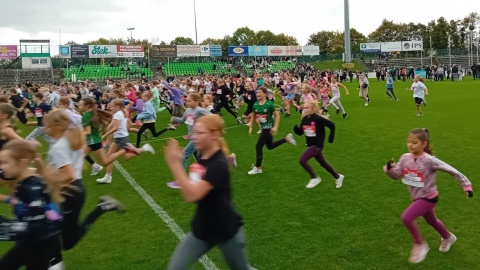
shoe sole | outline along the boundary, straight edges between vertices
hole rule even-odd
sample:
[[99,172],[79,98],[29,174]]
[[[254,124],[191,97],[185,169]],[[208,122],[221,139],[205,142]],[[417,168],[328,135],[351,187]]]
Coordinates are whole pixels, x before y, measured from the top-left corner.
[[108,201],[107,200],[115,202],[117,210],[116,208],[116,210],[120,213],[125,213],[126,211],[126,210],[122,203],[119,202],[119,201],[112,197],[107,195],[104,195],[100,197],[100,200],[104,201]]

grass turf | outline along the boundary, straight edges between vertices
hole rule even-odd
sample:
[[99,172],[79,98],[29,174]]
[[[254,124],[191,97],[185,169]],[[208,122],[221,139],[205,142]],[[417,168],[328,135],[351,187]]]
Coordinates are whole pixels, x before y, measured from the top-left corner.
[[[440,158],[458,169],[471,179],[476,190],[478,172],[479,132],[477,103],[480,99],[479,82],[468,78],[462,82],[426,82],[430,94],[427,98],[428,104],[424,109],[424,117],[417,117],[411,92],[403,90],[410,86],[409,82],[395,82],[395,89],[400,101],[391,101],[384,93],[385,83],[371,81],[370,106],[364,107],[363,101],[358,98],[357,83],[345,83],[351,93],[347,97],[343,91],[341,101],[349,115],[345,120],[331,108],[331,119],[336,125],[336,136],[334,144],[325,144],[324,155],[333,167],[345,176],[343,189],[335,189],[334,179],[313,160],[309,162],[324,180],[315,189],[304,189],[309,177],[297,162],[304,149],[304,138],[296,136],[298,147],[286,144],[272,151],[264,150],[263,174],[250,176],[247,172],[254,161],[257,135],[248,136],[247,127],[237,126],[233,117],[224,112],[227,129],[227,141],[232,151],[237,154],[239,168],[232,171],[233,200],[244,220],[249,260],[254,268],[263,269],[475,269],[478,264],[478,245],[480,237],[477,214],[480,204],[477,197],[467,201],[458,183],[447,174],[439,173],[437,179],[440,192],[440,200],[436,209],[438,216],[459,239],[447,254],[439,253],[440,236],[420,218],[419,227],[431,249],[425,261],[416,266],[409,265],[408,259],[412,243],[410,235],[400,222],[400,214],[411,203],[407,189],[402,183],[390,180],[381,168],[392,157],[398,158],[406,151],[406,139],[409,130],[416,127],[429,127],[434,152]],[[90,167],[86,166],[84,181],[88,193],[83,216],[92,209],[100,195],[109,194],[121,200],[129,210],[123,215],[109,213],[100,218],[76,248],[63,254],[68,269],[165,269],[178,241],[174,235],[116,169],[111,185],[98,185],[94,180],[103,176],[104,170],[96,177],[90,177]],[[195,206],[183,201],[178,190],[169,189],[165,184],[173,179],[165,164],[162,151],[167,137],[177,137],[187,133],[183,125],[176,131],[170,131],[151,143],[157,151],[156,155],[145,154],[138,158],[121,164],[141,186],[178,224],[185,232],[189,231]],[[300,115],[293,113],[291,118],[282,117],[279,132],[275,139],[285,136],[300,119]],[[216,248],[207,254],[220,269],[228,269],[220,252]],[[163,126],[169,117],[167,113],[162,113],[156,127]],[[3,242],[0,246],[0,254],[4,253],[12,244]],[[7,207],[2,206],[1,213],[9,216]],[[198,262],[193,269],[204,269]],[[179,137],[180,142],[185,145],[186,141]],[[26,136],[26,127],[22,135]]]

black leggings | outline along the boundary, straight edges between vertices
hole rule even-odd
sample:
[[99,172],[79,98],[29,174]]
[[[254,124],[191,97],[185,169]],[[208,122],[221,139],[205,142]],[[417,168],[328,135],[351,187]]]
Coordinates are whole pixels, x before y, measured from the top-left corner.
[[16,115],[18,119],[19,119],[22,124],[26,124],[28,121],[28,119],[26,117],[25,111],[17,111]]
[[229,105],[229,101],[227,100],[221,100],[213,106],[216,112],[220,113],[222,108],[224,108],[232,115],[236,118],[237,118],[237,114],[231,109]]
[[272,130],[270,129],[262,129],[256,145],[256,167],[261,167],[262,162],[263,158],[263,147],[266,145],[269,150],[271,150],[286,142],[285,138],[275,141],[273,141],[273,138],[270,132]]
[[78,179],[71,183],[72,188],[66,187],[65,192],[69,194],[65,196],[65,200],[62,204],[63,216],[63,220],[61,224],[62,236],[63,250],[71,250],[81,239],[86,233],[91,225],[104,213],[99,205],[90,213],[82,224],[78,224],[80,213],[85,202],[86,194],[82,179]]
[[48,270],[50,266],[53,266],[62,261],[61,246],[59,237],[55,236],[55,237],[27,246],[17,243],[0,259],[0,269],[5,270],[15,270],[19,269],[23,266],[25,266],[27,270]]
[[161,130],[157,133],[156,130],[155,126],[155,122],[150,122],[152,123],[145,123],[142,125],[137,133],[136,143],[136,147],[139,148],[142,134],[148,129],[151,131],[153,137],[158,137],[169,129],[165,128]]

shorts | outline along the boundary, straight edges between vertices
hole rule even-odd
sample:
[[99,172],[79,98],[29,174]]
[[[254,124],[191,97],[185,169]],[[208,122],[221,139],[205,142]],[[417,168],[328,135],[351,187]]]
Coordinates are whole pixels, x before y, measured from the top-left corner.
[[285,97],[285,99],[290,100],[288,101],[294,100],[295,96],[295,94],[287,94]]
[[415,104],[419,105],[423,103],[425,101],[423,99],[418,97],[414,97],[415,103]]
[[361,98],[365,98],[363,99],[367,98],[368,93],[368,89],[363,89],[363,90],[361,89],[359,93],[359,97]]
[[123,149],[127,148],[127,144],[129,143],[129,138],[127,135],[126,137],[116,138],[114,138],[114,142],[119,145],[120,148]]
[[102,143],[96,143],[92,144],[88,145],[88,146],[90,149],[90,150],[94,152],[103,148]]

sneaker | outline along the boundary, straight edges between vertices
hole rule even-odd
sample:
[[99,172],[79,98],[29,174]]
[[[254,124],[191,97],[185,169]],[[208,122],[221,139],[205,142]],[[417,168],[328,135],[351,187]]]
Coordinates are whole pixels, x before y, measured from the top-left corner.
[[167,186],[173,189],[181,189],[181,188],[177,181],[171,181],[173,182],[169,182],[168,181]]
[[229,161],[235,169],[236,167],[237,169],[237,163],[236,154],[232,153],[229,157]]
[[134,146],[133,144],[129,143],[127,143],[126,146],[125,150],[128,152],[135,153],[136,155],[140,155],[142,151]]
[[248,173],[249,175],[260,174],[262,173],[262,169],[260,168],[258,168],[252,164],[252,171],[251,169]]
[[165,128],[168,130],[176,130],[176,126],[172,124],[170,124]]
[[336,115],[339,115],[340,111],[340,109],[336,109]]
[[457,241],[457,237],[452,233],[450,233],[450,237],[447,239],[441,239],[442,241],[440,248],[439,246],[439,251],[442,252],[448,252],[452,244],[453,244]]
[[310,188],[309,189],[314,187],[316,186],[322,181],[320,177],[316,177],[318,178],[314,178],[310,180],[306,186],[306,188]]
[[347,117],[347,113],[344,113],[343,116],[343,118],[346,118]]
[[423,113],[418,113],[417,116],[423,116]]
[[337,189],[341,188],[343,184],[344,176],[345,175],[339,174],[339,178],[335,180],[336,186]]
[[101,165],[95,163],[95,164],[92,165],[92,170],[91,175],[94,176],[98,174],[103,168]]
[[366,103],[365,104],[364,106],[368,106],[370,104]]
[[257,131],[257,134],[261,134],[262,130],[260,129],[261,130]]
[[96,182],[102,184],[110,184],[112,181],[112,176],[107,174],[102,178],[98,179],[97,178]]
[[151,145],[147,143],[148,144],[146,144],[141,147],[143,153],[144,152],[149,152],[153,154],[155,154],[155,150],[154,149]]
[[410,259],[409,257],[409,262],[413,264],[419,263],[423,261],[426,257],[427,253],[428,255],[429,248],[428,244],[425,242],[421,243],[423,244],[414,244],[412,249]]
[[294,134],[289,133],[287,136],[288,140],[288,142],[295,146],[297,146],[297,143],[293,135]]
[[100,206],[103,211],[106,212],[115,211],[119,211],[119,213],[124,213],[125,211],[125,209],[123,205],[117,200],[110,196],[106,195],[99,197],[99,202],[98,206]]

